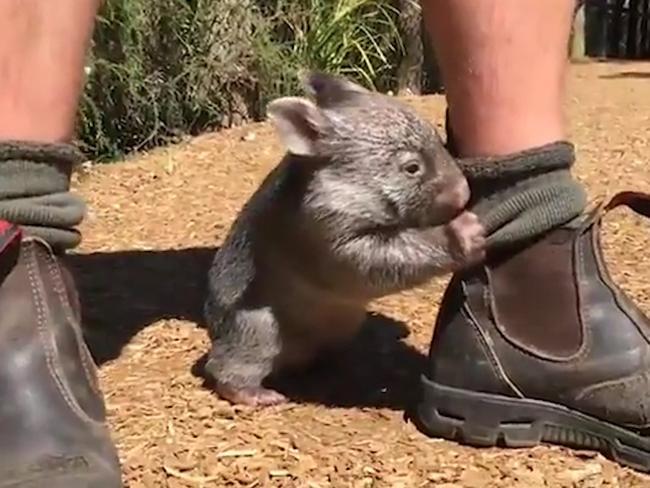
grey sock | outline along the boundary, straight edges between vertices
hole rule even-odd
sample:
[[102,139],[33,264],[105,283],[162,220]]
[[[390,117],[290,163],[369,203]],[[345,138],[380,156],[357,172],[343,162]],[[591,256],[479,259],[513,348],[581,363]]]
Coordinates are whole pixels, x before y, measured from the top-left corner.
[[21,226],[26,234],[41,237],[58,251],[76,247],[81,239],[81,234],[75,228],[82,221],[85,211],[85,205],[83,200],[69,192],[71,171],[74,165],[82,161],[82,155],[74,146],[66,144],[40,143],[17,141],[1,141],[0,146],[0,219],[8,220]]
[[470,206],[486,227],[488,234],[488,248],[492,250],[524,241],[542,234],[581,215],[587,203],[587,195],[585,189],[570,173],[575,160],[574,146],[570,142],[561,141],[500,157],[460,158],[458,162],[469,181],[472,194]]

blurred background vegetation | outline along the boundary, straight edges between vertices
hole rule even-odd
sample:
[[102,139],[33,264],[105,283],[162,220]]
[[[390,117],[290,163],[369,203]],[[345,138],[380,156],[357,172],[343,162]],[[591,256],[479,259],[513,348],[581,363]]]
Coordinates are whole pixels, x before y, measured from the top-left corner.
[[384,91],[398,89],[398,73],[404,52],[400,7],[410,6],[411,24],[420,27],[418,3],[411,0],[106,0],[101,8],[86,67],[87,79],[79,114],[78,141],[88,157],[101,160],[118,158],[127,153],[175,141],[180,137],[263,119],[266,104],[271,98],[299,92],[298,74],[301,69],[314,68],[348,76],[368,87]]
[[[181,137],[263,119],[267,102],[274,97],[299,93],[298,73],[303,69],[313,68],[347,76],[369,88],[398,93],[431,93],[443,91],[433,50],[423,32],[419,0],[103,0],[86,66],[87,79],[79,111],[78,142],[88,157],[97,160],[113,160],[129,153],[176,141]],[[572,58],[591,57],[650,57],[650,0],[580,0],[576,2],[577,16],[569,52]]]

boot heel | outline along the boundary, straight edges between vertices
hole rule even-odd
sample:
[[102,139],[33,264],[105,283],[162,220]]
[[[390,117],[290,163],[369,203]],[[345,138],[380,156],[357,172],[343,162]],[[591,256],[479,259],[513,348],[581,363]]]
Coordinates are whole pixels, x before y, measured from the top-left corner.
[[422,377],[423,389],[423,399],[418,408],[418,417],[427,431],[434,436],[463,442],[470,445],[486,447],[500,445],[511,447],[529,447],[537,445],[542,441],[542,426],[525,400],[449,387],[431,381]]

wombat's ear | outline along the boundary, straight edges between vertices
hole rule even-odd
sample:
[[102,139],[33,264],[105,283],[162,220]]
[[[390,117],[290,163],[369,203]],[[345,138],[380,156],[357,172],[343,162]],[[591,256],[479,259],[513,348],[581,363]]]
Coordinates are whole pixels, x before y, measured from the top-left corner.
[[302,75],[303,84],[306,90],[315,98],[317,105],[324,108],[331,107],[344,102],[360,94],[370,93],[367,89],[345,78],[316,71],[310,71]]
[[318,107],[305,98],[295,97],[284,97],[271,101],[267,107],[267,114],[275,126],[282,141],[290,152],[297,155],[312,156],[317,154],[316,144],[319,137],[327,127],[327,120]]

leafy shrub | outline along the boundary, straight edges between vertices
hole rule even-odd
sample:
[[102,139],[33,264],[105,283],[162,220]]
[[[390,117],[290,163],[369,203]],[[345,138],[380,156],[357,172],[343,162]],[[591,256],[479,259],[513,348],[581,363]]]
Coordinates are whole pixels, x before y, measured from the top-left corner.
[[89,156],[98,159],[112,159],[132,151],[146,149],[176,140],[180,137],[261,118],[266,104],[271,98],[298,92],[298,75],[302,69],[313,68],[348,76],[369,87],[385,90],[392,86],[401,47],[397,25],[398,12],[389,0],[105,0],[100,11],[88,60],[89,72],[79,111],[78,133],[81,146]]

